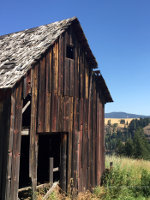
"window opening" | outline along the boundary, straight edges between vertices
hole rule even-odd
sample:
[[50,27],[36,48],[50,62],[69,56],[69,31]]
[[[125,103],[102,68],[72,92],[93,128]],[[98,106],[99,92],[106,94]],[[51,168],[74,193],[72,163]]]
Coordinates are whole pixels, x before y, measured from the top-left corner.
[[68,45],[66,51],[66,57],[72,59],[74,59],[74,47],[70,45]]

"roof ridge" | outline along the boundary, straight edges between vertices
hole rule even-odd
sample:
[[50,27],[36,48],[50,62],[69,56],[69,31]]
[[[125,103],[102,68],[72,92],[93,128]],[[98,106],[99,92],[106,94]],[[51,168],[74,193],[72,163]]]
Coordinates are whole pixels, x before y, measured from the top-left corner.
[[1,35],[0,36],[0,40],[4,38],[5,37],[15,34],[23,32],[30,30],[37,29],[37,28],[47,26],[52,24],[59,23],[65,21],[69,20],[67,21],[71,22],[75,20],[78,20],[76,16],[73,17],[69,18],[68,18],[61,20],[55,21],[51,23],[46,24],[37,26],[30,28],[25,29],[20,31],[17,31],[5,34]]
[[5,35],[0,37],[0,88],[12,88],[20,78],[22,78],[31,67],[36,62],[41,58],[41,55],[49,49],[59,37],[62,34],[71,26],[73,26],[74,30],[79,41],[85,50],[86,57],[90,67],[95,68],[97,67],[97,63],[95,58],[90,48],[79,21],[76,17],[72,17],[67,19],[40,26],[33,28],[28,29],[10,34]]

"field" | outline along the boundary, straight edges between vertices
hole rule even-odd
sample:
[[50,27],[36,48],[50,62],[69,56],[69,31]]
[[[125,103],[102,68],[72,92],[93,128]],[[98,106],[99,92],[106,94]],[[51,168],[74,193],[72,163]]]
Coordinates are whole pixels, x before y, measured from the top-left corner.
[[[71,199],[80,200],[113,200],[111,199],[118,200],[150,200],[150,161],[139,160],[126,158],[122,158],[114,156],[110,157],[106,156],[106,166],[107,170],[106,171],[105,176],[103,176],[103,186],[94,188],[92,192],[87,191],[83,193],[79,193],[78,196],[74,195],[72,195],[72,196],[60,193],[58,188],[50,195],[49,200],[73,200]],[[113,167],[110,171],[109,166],[110,166],[110,162],[113,162]],[[42,200],[41,195],[38,195],[38,200]]]
[[[127,124],[128,124],[135,118],[120,118],[122,119],[118,118],[105,118],[105,125],[109,124],[108,123],[108,121],[110,121],[112,125],[116,123],[118,124],[118,127],[124,128],[125,125],[127,126]],[[125,120],[125,124],[124,124],[120,124],[120,120],[123,120],[121,119]]]
[[123,169],[134,170],[134,173],[141,173],[141,170],[145,169],[146,170],[150,172],[150,161],[142,160],[128,158],[113,156],[106,156],[106,165],[105,163],[106,168],[109,168],[110,161],[111,163],[112,161],[115,168],[119,166],[119,167]]

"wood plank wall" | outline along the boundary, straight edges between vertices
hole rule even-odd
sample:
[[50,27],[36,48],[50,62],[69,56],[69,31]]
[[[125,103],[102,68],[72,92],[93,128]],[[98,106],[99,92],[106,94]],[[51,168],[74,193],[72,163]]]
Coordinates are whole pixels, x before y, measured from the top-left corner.
[[[7,199],[16,200],[19,181],[20,144],[21,141],[22,99],[26,97],[30,91],[32,96],[31,109],[30,144],[30,174],[34,190],[37,183],[37,173],[38,141],[38,137],[36,133],[63,132],[68,133],[67,141],[68,141],[66,169],[66,175],[62,175],[68,179],[61,181],[67,183],[67,190],[70,191],[70,181],[73,177],[73,183],[77,191],[82,191],[93,187],[100,184],[100,177],[104,169],[104,106],[103,97],[100,93],[100,85],[98,88],[96,84],[96,79],[86,59],[86,53],[76,38],[72,28],[70,27],[66,32],[62,34],[52,47],[43,55],[40,61],[32,67],[32,68],[27,74],[23,81],[18,84],[14,89],[11,95],[11,100],[10,119],[6,113],[6,117],[10,120],[8,147],[8,153],[7,173],[5,197],[0,199]],[[74,59],[66,58],[66,46],[71,44],[74,48]],[[0,160],[4,158],[0,151]],[[0,181],[2,181],[1,174],[2,167],[0,170]],[[2,143],[2,134],[0,137],[0,143]],[[1,127],[3,123],[1,119],[0,125]],[[0,191],[5,189],[0,188]],[[0,116],[3,115],[1,111]],[[0,105],[4,103],[3,101]]]
[[4,96],[4,94],[0,92],[0,199],[4,200],[3,199],[5,198],[6,185],[7,167],[7,162],[8,146],[8,142],[10,125],[10,117],[9,119],[10,114],[10,110],[11,106],[10,101],[10,94],[7,93],[7,90]]
[[[78,42],[71,28],[66,33],[62,34],[52,47],[42,58],[38,66],[33,67],[33,74],[38,74],[36,79],[37,83],[37,100],[32,100],[32,104],[37,104],[37,131],[39,134],[51,132],[68,132],[68,150],[67,177],[68,191],[70,191],[70,181],[73,177],[73,184],[79,191],[90,188],[100,183],[100,177],[104,168],[104,156],[103,115],[103,104],[96,85],[96,79],[87,62],[85,53],[81,46]],[[74,47],[74,59],[66,58],[66,46],[70,45]],[[35,172],[37,166],[31,167]],[[32,88],[32,95],[34,95],[33,93],[35,89]]]
[[18,84],[17,84],[16,88],[12,90],[12,93],[8,93],[10,94],[4,98],[3,105],[3,113],[0,122],[0,131],[1,129],[0,137],[2,137],[3,135],[2,141],[3,145],[1,146],[2,150],[3,157],[1,158],[3,159],[0,165],[0,169],[2,166],[2,177],[0,177],[1,184],[0,182],[1,189],[0,193],[1,197],[0,199],[5,200],[3,199],[10,200],[8,199],[15,200],[16,200],[18,196],[19,173],[20,161],[20,155],[21,137],[22,115],[22,82]]

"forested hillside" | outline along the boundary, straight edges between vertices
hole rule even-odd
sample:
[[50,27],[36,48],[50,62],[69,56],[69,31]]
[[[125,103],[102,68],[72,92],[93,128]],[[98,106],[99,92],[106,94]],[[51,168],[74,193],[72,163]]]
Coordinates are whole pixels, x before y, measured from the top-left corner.
[[118,124],[111,124],[111,121],[107,124],[105,128],[106,130],[105,142],[106,154],[113,154],[126,156],[136,158],[140,158],[148,160],[150,160],[150,140],[148,140],[144,133],[144,127],[145,127],[150,124],[150,119],[148,118],[144,118],[146,119],[133,119],[128,126],[124,126],[124,128],[122,128],[118,127]]
[[124,118],[149,118],[150,116],[140,115],[134,114],[123,112],[112,112],[110,113],[105,113],[105,118],[121,118],[119,119]]

